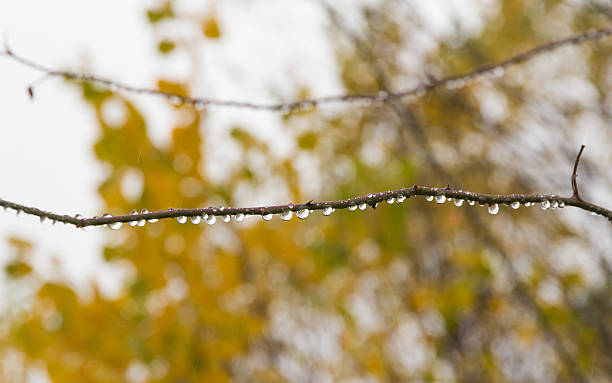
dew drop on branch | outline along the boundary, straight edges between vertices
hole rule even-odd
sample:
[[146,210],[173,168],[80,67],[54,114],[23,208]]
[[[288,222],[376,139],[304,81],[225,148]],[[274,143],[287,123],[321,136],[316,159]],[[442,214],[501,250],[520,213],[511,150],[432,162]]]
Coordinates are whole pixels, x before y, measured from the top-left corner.
[[[73,217],[78,220],[82,220],[83,218],[84,217],[80,214],[77,214]],[[82,226],[81,229],[83,229]]]
[[179,224],[183,224],[186,223],[187,219],[187,217],[185,216],[180,216],[176,218],[178,219],[177,220]]
[[[154,223],[158,222],[158,219],[154,218],[150,218],[152,219],[148,219],[149,224],[150,223]],[[141,212],[141,214],[147,214],[150,212],[146,209],[142,209]]]
[[242,213],[240,213],[235,216],[235,220],[236,222],[240,222],[244,221],[245,215]]
[[463,199],[455,199],[454,202],[455,206],[459,207],[463,205],[464,201]]
[[285,221],[287,221],[291,219],[293,214],[294,213],[290,210],[285,210],[280,214],[280,218]]
[[357,205],[350,205],[348,208],[349,211],[355,211],[357,209]]
[[550,201],[546,200],[542,201],[541,205],[541,209],[544,210],[545,210],[549,209],[551,205]]
[[554,209],[558,208],[559,204],[558,201],[554,200],[551,203],[551,207]]
[[[135,221],[131,221],[130,220],[129,225],[133,227],[137,225],[138,223],[138,222],[136,219]],[[132,210],[130,213],[130,215],[136,215],[138,214],[137,210]]]
[[211,215],[207,217],[206,222],[207,224],[212,225],[216,222],[216,217],[215,215]]
[[443,195],[439,195],[435,197],[437,203],[441,204],[445,202],[446,202],[446,197]]
[[201,221],[201,217],[199,216],[192,216],[191,215],[190,220],[193,224],[199,224]]
[[118,229],[122,226],[122,222],[113,222],[109,224],[108,223],[108,227],[113,230],[117,230]]
[[302,209],[297,212],[296,211],[296,216],[300,219],[305,219],[307,218],[309,214],[309,210],[307,209]]
[[511,203],[511,204],[512,209],[516,209],[515,210],[519,208],[520,207],[520,203],[519,201],[515,201]]
[[401,203],[405,201],[406,197],[407,196],[402,195],[398,197],[397,198],[397,203]]
[[428,195],[424,197],[426,198],[425,199],[429,202],[433,201],[434,197],[429,195]]
[[270,213],[262,215],[262,219],[266,221],[270,221],[273,215],[272,213]]
[[498,204],[493,204],[488,206],[488,212],[493,215],[497,214],[499,212],[499,208]]
[[395,203],[395,198],[393,197],[391,197],[386,200],[388,204],[392,204]]
[[496,67],[488,72],[487,75],[491,78],[499,78],[503,76],[504,74],[504,68],[502,67]]
[[365,210],[367,206],[367,204],[365,203],[361,203],[361,205],[360,203],[358,207],[359,209],[360,210]]
[[230,215],[224,215],[222,218],[223,221],[227,223],[228,221],[229,223],[231,219]]
[[[111,218],[112,216],[112,215],[108,213],[104,213],[101,217],[102,218]],[[105,226],[109,226],[107,223]]]
[[170,103],[171,103],[176,106],[178,106],[182,104],[183,103],[183,99],[181,97],[175,96],[170,96],[169,99]]
[[468,204],[469,206],[473,206],[475,205],[475,201],[471,200],[468,200]]
[[329,207],[324,208],[322,212],[324,216],[329,216],[334,210],[331,206],[327,206]]

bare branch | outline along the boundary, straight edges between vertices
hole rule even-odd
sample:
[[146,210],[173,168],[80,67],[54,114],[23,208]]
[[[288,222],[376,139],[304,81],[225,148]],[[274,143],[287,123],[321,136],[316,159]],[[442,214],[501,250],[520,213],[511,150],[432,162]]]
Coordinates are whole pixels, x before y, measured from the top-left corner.
[[[475,80],[481,77],[496,77],[503,75],[504,69],[526,61],[536,56],[565,46],[578,45],[585,42],[601,40],[612,35],[612,28],[605,29],[594,29],[563,39],[552,41],[517,54],[499,62],[483,65],[463,74],[451,76],[441,79],[430,79],[430,82],[419,85],[407,90],[396,92],[383,91],[371,94],[348,94],[306,99],[286,103],[266,104],[262,103],[192,97],[160,90],[130,85],[94,75],[70,71],[56,70],[37,63],[17,54],[5,44],[5,52],[0,52],[0,56],[7,57],[25,66],[44,73],[47,77],[59,77],[76,81],[95,83],[106,87],[131,93],[150,95],[166,97],[171,101],[178,104],[189,104],[199,109],[211,106],[240,108],[267,111],[288,112],[297,110],[310,109],[322,104],[386,102],[392,100],[421,96],[430,91],[443,87],[454,89],[465,85],[467,81]],[[33,88],[31,84],[28,93]]]
[[578,166],[582,153],[585,148],[585,145],[582,145],[579,151],[575,160],[575,161],[571,178],[571,183],[573,191],[573,193],[572,198],[582,202],[582,198],[580,196],[577,184],[577,170]]

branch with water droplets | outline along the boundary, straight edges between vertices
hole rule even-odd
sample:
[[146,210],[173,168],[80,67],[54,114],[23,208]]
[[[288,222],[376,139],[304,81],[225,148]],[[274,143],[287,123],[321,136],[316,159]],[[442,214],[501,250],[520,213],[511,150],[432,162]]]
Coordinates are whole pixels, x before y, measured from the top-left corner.
[[365,210],[367,206],[374,207],[379,203],[385,202],[389,204],[400,203],[413,196],[425,196],[427,200],[442,203],[453,200],[456,206],[463,206],[465,200],[470,207],[476,204],[488,207],[489,214],[498,214],[500,204],[507,205],[516,210],[522,205],[529,207],[539,203],[544,210],[572,206],[605,217],[612,222],[612,211],[589,202],[571,197],[562,197],[557,195],[537,194],[516,194],[500,195],[476,193],[448,188],[438,188],[414,185],[413,187],[382,192],[343,200],[318,202],[312,201],[305,203],[254,207],[212,207],[193,209],[171,209],[153,212],[143,211],[139,213],[135,211],[131,214],[114,216],[106,215],[99,217],[83,218],[79,215],[75,216],[63,215],[49,212],[0,199],[0,205],[7,209],[12,209],[18,212],[40,217],[42,221],[61,222],[79,227],[101,226],[106,225],[114,229],[120,227],[122,223],[129,223],[133,226],[142,226],[147,222],[155,222],[162,219],[176,218],[180,224],[186,222],[188,218],[194,223],[206,222],[212,225],[218,216],[228,223],[231,217],[240,222],[247,216],[260,216],[266,221],[278,214],[282,220],[290,220],[294,212],[298,218],[306,219],[312,211],[321,210],[324,215],[329,215],[336,210],[346,209],[350,211]]
[[[17,54],[5,44],[5,52],[0,52],[0,56],[5,56],[25,66],[43,73],[43,80],[52,77],[59,77],[80,82],[88,82],[104,86],[110,89],[132,93],[159,96],[167,98],[175,104],[188,104],[200,109],[212,106],[221,107],[228,107],[288,113],[292,111],[310,109],[322,104],[355,103],[379,103],[394,100],[421,96],[433,90],[443,87],[454,89],[461,87],[469,81],[484,77],[500,77],[506,68],[522,63],[536,56],[565,46],[578,45],[585,42],[601,40],[612,35],[612,28],[590,30],[567,38],[552,41],[517,54],[496,63],[486,64],[465,73],[440,79],[432,79],[428,82],[403,91],[337,95],[273,104],[192,97],[160,90],[130,85],[95,75],[71,71],[57,70],[45,66]],[[27,87],[28,93],[32,99],[34,95],[34,86],[41,80],[37,80]]]

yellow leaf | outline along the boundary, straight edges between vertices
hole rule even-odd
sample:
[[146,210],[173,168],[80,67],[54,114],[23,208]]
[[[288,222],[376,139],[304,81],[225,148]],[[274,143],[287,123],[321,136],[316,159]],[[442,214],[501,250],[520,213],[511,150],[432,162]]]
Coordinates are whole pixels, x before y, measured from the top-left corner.
[[219,26],[217,22],[214,17],[209,17],[204,20],[202,24],[202,31],[205,36],[211,39],[216,39],[220,38],[221,34]]

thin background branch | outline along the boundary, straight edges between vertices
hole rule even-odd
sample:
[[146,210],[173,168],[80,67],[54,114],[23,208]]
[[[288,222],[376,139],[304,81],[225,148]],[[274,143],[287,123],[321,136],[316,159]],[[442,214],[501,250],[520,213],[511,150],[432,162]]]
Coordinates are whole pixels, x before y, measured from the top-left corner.
[[[306,99],[285,103],[270,104],[217,99],[192,97],[160,90],[126,84],[102,77],[71,71],[57,70],[38,63],[19,55],[5,43],[5,51],[0,54],[13,60],[25,66],[44,73],[44,78],[53,77],[59,77],[80,82],[88,82],[131,93],[160,96],[165,97],[178,104],[189,104],[199,109],[211,106],[240,108],[267,111],[278,111],[287,113],[295,110],[310,109],[322,104],[373,102],[383,102],[415,96],[420,96],[435,89],[442,87],[453,89],[461,87],[469,81],[488,76],[495,77],[502,75],[505,69],[526,61],[541,54],[552,51],[565,46],[578,45],[585,42],[597,41],[612,35],[612,28],[594,29],[566,38],[552,41],[517,54],[496,63],[482,65],[463,74],[451,76],[441,79],[434,79],[427,83],[421,84],[410,89],[397,92],[382,91],[372,94],[348,94]],[[28,86],[27,90],[31,98],[34,94],[34,83]]]

